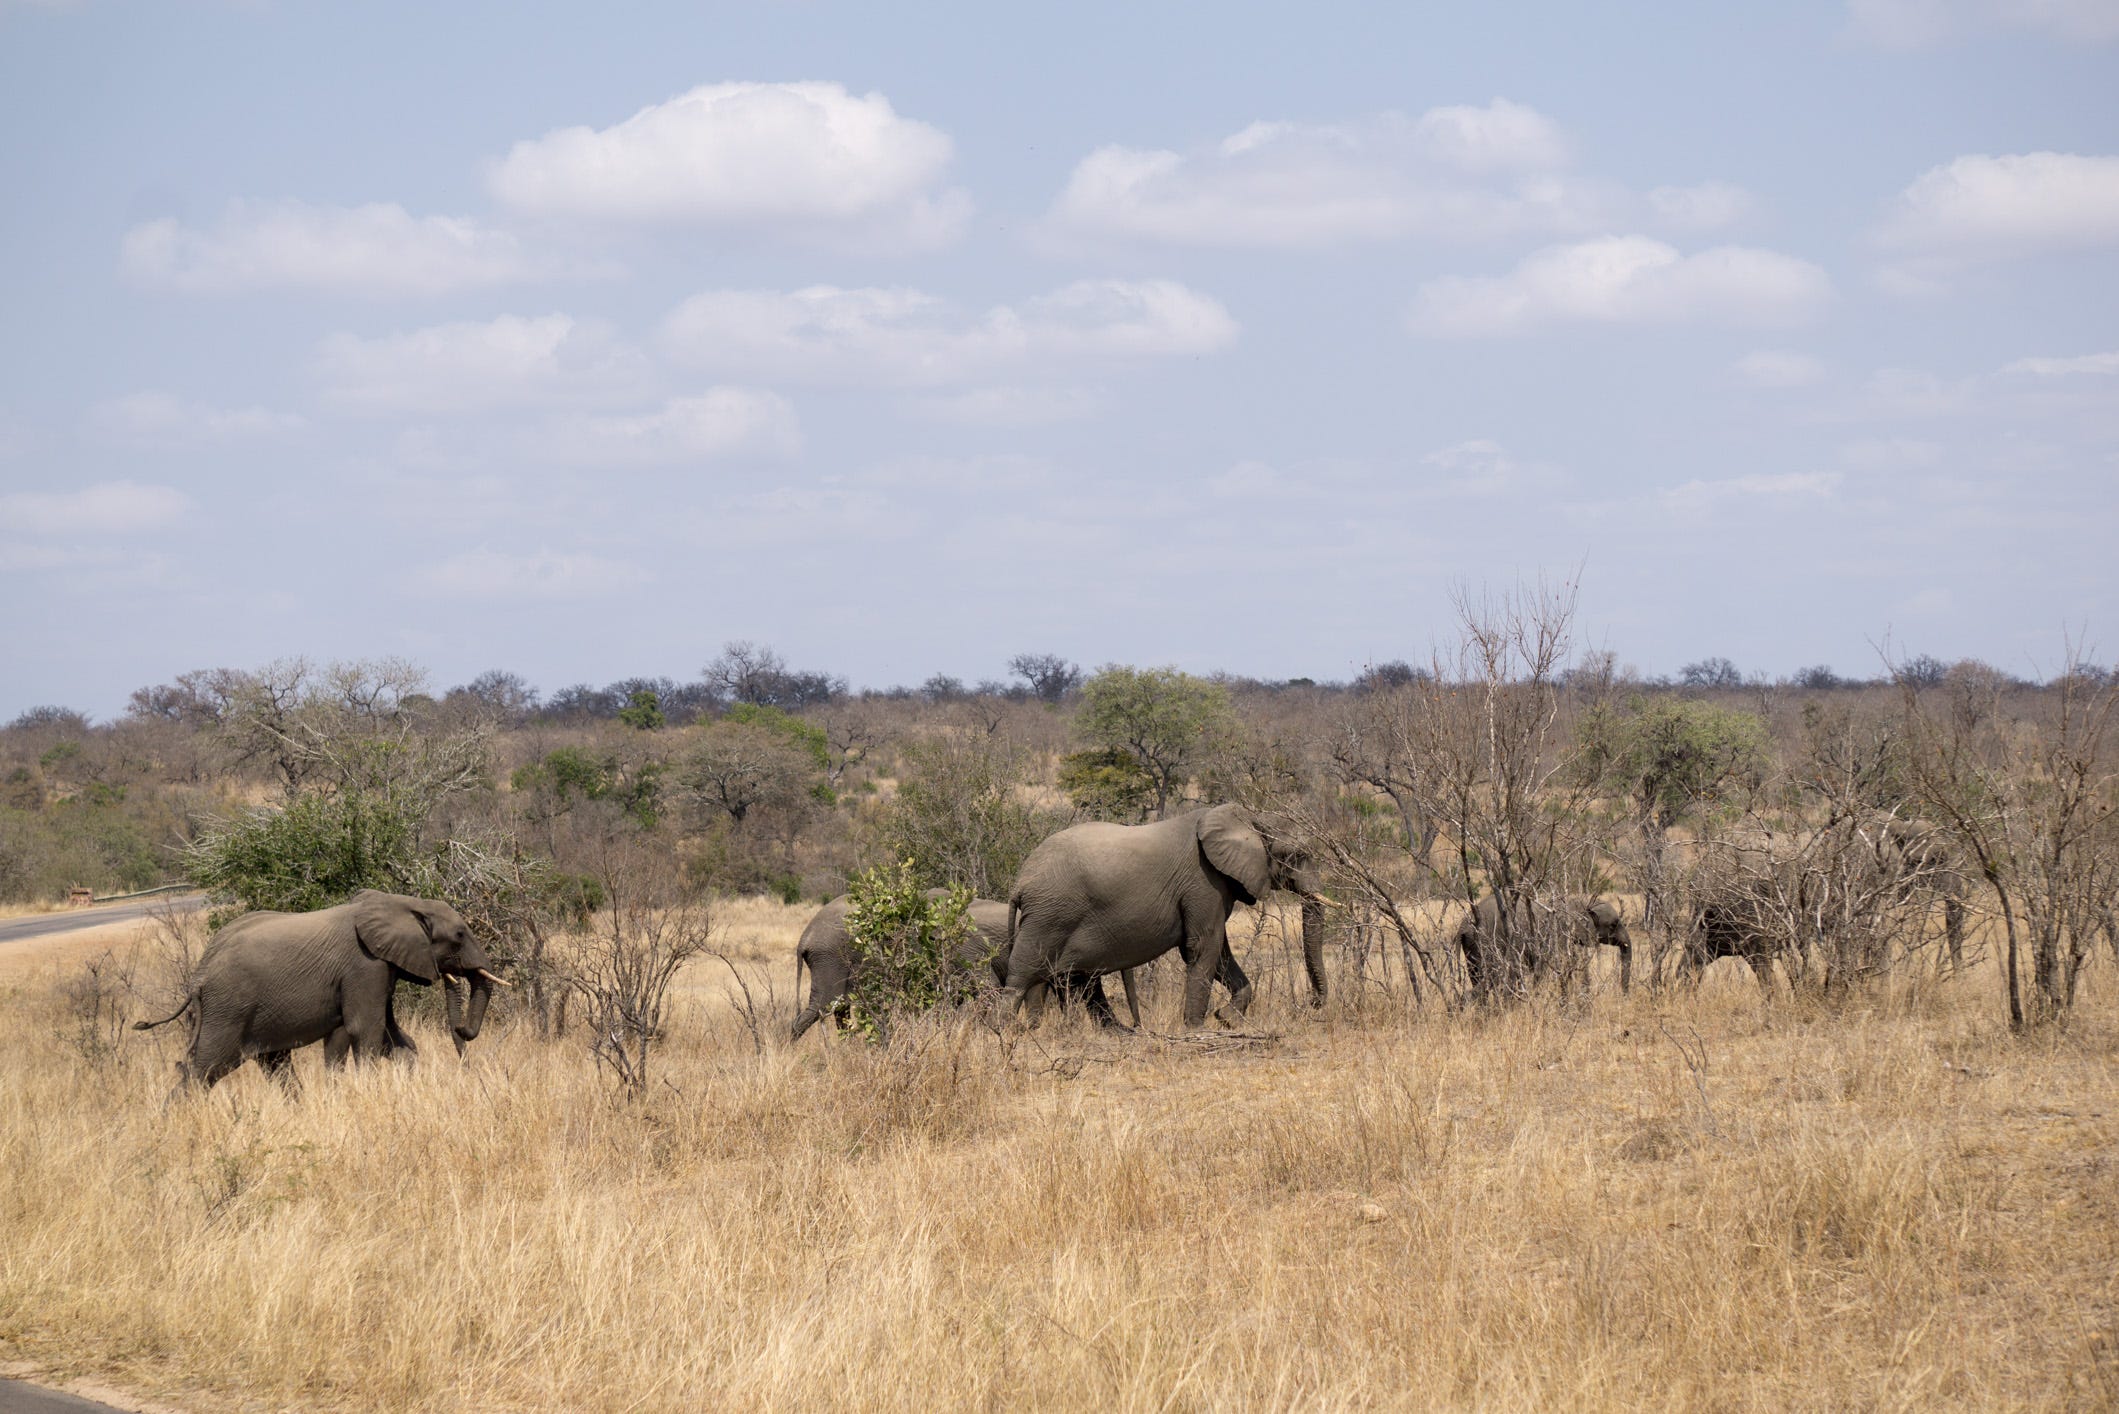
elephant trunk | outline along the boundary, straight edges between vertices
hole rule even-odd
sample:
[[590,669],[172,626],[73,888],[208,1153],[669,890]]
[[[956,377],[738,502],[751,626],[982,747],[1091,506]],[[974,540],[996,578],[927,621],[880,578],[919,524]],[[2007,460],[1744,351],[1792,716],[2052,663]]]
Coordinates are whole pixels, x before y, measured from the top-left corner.
[[1315,895],[1306,895],[1302,904],[1301,923],[1303,955],[1312,991],[1312,1006],[1323,1007],[1329,992],[1323,957],[1325,928],[1323,901]]
[[491,998],[494,979],[483,969],[471,976],[469,983],[469,1009],[461,1024],[453,1028],[455,1037],[461,1042],[473,1041],[479,1035],[487,1008]]
[[458,1054],[463,1055],[465,1047],[464,1022],[462,1001],[455,986],[455,979],[444,972],[438,980],[444,996],[447,1022]]

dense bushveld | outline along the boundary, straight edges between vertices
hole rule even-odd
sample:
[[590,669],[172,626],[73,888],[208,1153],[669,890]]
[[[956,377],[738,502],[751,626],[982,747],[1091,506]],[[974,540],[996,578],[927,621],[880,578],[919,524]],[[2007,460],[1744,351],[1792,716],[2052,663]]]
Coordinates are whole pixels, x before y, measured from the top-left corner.
[[[1025,656],[1018,690],[934,680],[917,693],[862,695],[737,643],[695,684],[636,682],[536,697],[503,673],[437,695],[406,665],[282,663],[143,689],[118,723],[39,711],[0,732],[0,892],[189,877],[217,893],[213,917],[169,918],[113,953],[0,977],[15,1044],[0,1062],[0,1355],[215,1407],[1285,1406],[2096,1407],[2119,1401],[2119,1166],[2115,1168],[2119,683],[2076,662],[2044,685],[1916,659],[1877,683],[1744,683],[1708,663],[1684,685],[1644,683],[1569,649],[1567,598],[1543,591],[1460,605],[1461,638],[1423,667],[1389,664],[1348,685],[1262,684]],[[1211,800],[1240,800],[1302,839],[1326,879],[1332,1000],[1307,1006],[1287,899],[1238,913],[1231,939],[1262,995],[1241,1029],[1174,1035],[1172,978],[1151,979],[1149,1034],[1113,1038],[1058,1021],[1026,1034],[980,1008],[787,1046],[793,941],[809,910],[871,864],[1001,897],[1034,843],[1077,818],[1141,820]],[[164,1098],[180,1038],[123,1029],[167,1008],[210,923],[241,907],[315,908],[366,885],[451,897],[510,960],[518,985],[461,1063],[431,1023],[419,1060],[327,1075],[305,1056],[289,1091],[246,1069],[209,1094]],[[1492,892],[1529,919],[1508,984],[1473,997],[1453,933],[1470,900]],[[1617,899],[1636,940],[1632,993],[1552,923],[1582,893]]]

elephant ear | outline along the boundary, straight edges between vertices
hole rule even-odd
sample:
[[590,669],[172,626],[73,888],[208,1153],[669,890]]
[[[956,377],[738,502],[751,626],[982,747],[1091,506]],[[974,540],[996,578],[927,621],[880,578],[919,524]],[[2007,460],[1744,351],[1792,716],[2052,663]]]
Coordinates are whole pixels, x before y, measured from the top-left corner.
[[1249,902],[1255,903],[1270,891],[1269,858],[1266,842],[1244,808],[1236,805],[1221,805],[1203,812],[1198,827],[1200,846],[1208,862],[1216,869],[1237,883]]
[[422,982],[433,983],[438,976],[434,947],[416,907],[423,901],[373,890],[362,890],[351,901],[359,944],[370,954],[393,965]]

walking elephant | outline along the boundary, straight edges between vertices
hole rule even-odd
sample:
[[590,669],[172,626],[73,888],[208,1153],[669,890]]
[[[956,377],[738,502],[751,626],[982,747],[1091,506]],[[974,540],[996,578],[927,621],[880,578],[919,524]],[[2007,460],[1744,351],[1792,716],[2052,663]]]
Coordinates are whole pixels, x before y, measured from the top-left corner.
[[1038,845],[1026,859],[1010,898],[1009,959],[1003,994],[1004,1006],[1025,1002],[1034,1021],[1039,1003],[1038,988],[1073,973],[1102,973],[1140,966],[1175,948],[1186,962],[1184,1025],[1203,1026],[1213,985],[1218,976],[1232,992],[1231,1005],[1239,1015],[1249,1006],[1253,988],[1227,951],[1226,922],[1236,903],[1256,904],[1276,889],[1292,891],[1303,897],[1303,949],[1315,1006],[1324,1004],[1327,988],[1323,964],[1322,904],[1308,857],[1281,823],[1230,803],[1139,826],[1087,822],[1058,832]]
[[[411,1044],[395,1023],[391,998],[397,981],[443,985],[450,1029],[459,1049],[479,1034],[494,985],[507,985],[491,971],[491,959],[455,908],[441,901],[364,889],[340,906],[306,913],[254,912],[235,919],[214,936],[189,980],[184,1003],[168,1017],[134,1023],[140,1031],[167,1024],[190,1012],[195,1018],[185,1082],[209,1087],[253,1055],[267,1071],[281,1071],[291,1050],[324,1040],[326,1064],[341,1065],[349,1054],[365,1060]],[[458,977],[468,982],[468,1013],[450,982]]]
[[1520,904],[1509,912],[1507,928],[1502,927],[1503,915],[1497,898],[1489,893],[1469,910],[1456,935],[1473,993],[1482,999],[1498,992],[1519,994],[1560,962],[1562,948],[1577,947],[1591,951],[1609,945],[1618,951],[1621,991],[1630,990],[1632,940],[1628,927],[1616,906],[1599,897],[1573,897],[1549,909]]
[[[842,1016],[851,985],[852,957],[845,921],[850,898],[843,894],[825,904],[807,924],[798,941],[796,953],[796,998],[800,1000],[801,975],[806,967],[810,977],[809,1001],[797,1013],[789,1040],[796,1041],[825,1015]],[[976,931],[958,960],[967,970],[990,969],[997,983],[1005,982],[1008,951],[1008,904],[995,900],[974,898],[968,910]],[[1080,1001],[1102,1026],[1117,1025],[1100,977],[1073,975],[1060,980],[1062,1001]],[[1135,1028],[1140,1024],[1135,978],[1129,968],[1121,974],[1126,1000]],[[928,890],[929,898],[943,897],[945,889]]]

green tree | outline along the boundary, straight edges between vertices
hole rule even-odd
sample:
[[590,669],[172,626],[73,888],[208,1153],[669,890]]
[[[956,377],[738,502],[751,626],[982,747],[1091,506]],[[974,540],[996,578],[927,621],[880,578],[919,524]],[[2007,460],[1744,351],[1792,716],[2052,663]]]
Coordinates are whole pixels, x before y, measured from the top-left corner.
[[1122,665],[1107,665],[1082,687],[1082,705],[1075,721],[1075,733],[1088,748],[1125,753],[1153,787],[1149,813],[1159,819],[1200,768],[1235,731],[1235,716],[1225,687],[1170,667],[1141,670]]
[[651,689],[638,689],[630,694],[627,706],[620,709],[617,715],[621,723],[636,730],[649,731],[660,730],[665,724],[665,716],[661,708],[659,695]]
[[1634,695],[1616,710],[1600,705],[1585,712],[1577,728],[1580,766],[1588,782],[1623,796],[1643,850],[1641,882],[1651,940],[1666,940],[1670,930],[1670,877],[1667,852],[1669,831],[1734,786],[1756,788],[1767,768],[1769,735],[1765,723],[1754,714],[1696,699]]
[[1130,752],[1116,748],[1098,748],[1067,754],[1060,759],[1057,778],[1059,787],[1076,807],[1095,819],[1132,822],[1144,819],[1155,798],[1155,783]]
[[872,1040],[882,1039],[894,1017],[965,1003],[977,994],[979,977],[966,963],[966,953],[977,932],[969,913],[972,892],[959,886],[931,899],[908,862],[867,870],[850,881],[846,925],[851,966],[848,1013],[851,1024]]

